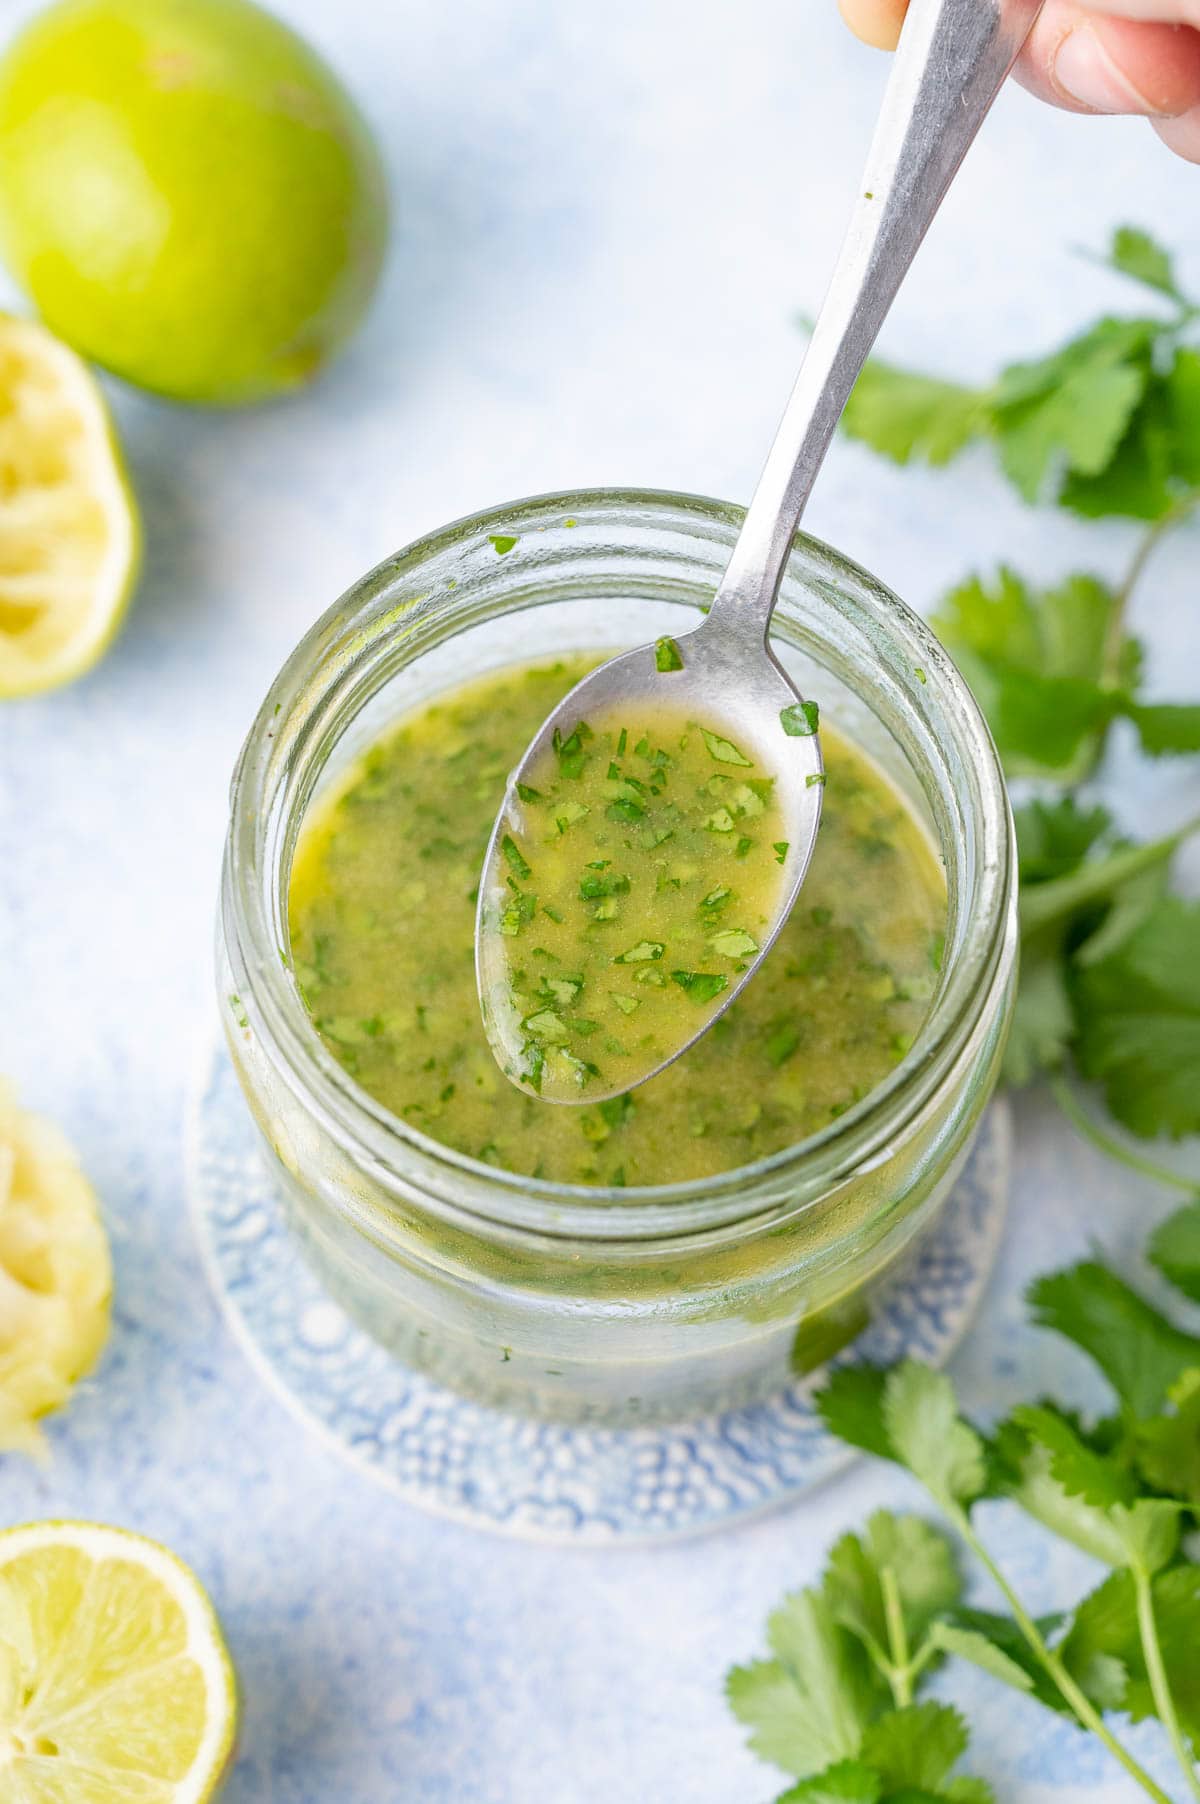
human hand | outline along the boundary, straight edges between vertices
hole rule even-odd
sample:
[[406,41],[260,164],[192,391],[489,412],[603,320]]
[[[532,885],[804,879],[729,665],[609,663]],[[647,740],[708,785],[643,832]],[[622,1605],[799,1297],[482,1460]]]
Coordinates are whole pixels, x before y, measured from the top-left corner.
[[[1200,164],[1200,0],[1047,0],[1017,63],[1016,75],[1031,92],[1054,105],[1077,113],[1142,115],[1148,117],[1163,142],[1184,159]],[[895,48],[908,0],[838,0],[844,19],[862,40],[879,48]]]

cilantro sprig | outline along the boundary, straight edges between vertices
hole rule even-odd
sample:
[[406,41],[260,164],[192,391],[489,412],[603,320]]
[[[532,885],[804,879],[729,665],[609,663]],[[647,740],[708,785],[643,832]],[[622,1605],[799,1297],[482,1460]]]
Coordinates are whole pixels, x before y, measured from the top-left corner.
[[[1200,1799],[1200,1569],[1189,1534],[1200,1515],[1200,1335],[1160,1310],[1123,1277],[1094,1259],[1035,1282],[1028,1296],[1037,1324],[1070,1340],[1097,1365],[1112,1391],[1112,1413],[1092,1423],[1046,1399],[1016,1407],[989,1434],[964,1417],[950,1379],[913,1360],[888,1369],[849,1365],[835,1372],[817,1399],[826,1426],[845,1442],[906,1468],[925,1489],[955,1538],[919,1519],[882,1515],[835,1545],[819,1585],[788,1598],[767,1624],[771,1657],[730,1673],[727,1694],[756,1751],[801,1781],[779,1803],[844,1799],[883,1804],[903,1796],[982,1801],[992,1795],[984,1782],[952,1771],[968,1745],[965,1725],[950,1705],[918,1701],[920,1689],[945,1658],[964,1660],[1097,1736],[1146,1796],[1170,1804],[1168,1796],[1122,1743],[1110,1718],[1159,1719],[1192,1797]],[[1067,1612],[1038,1616],[997,1562],[974,1521],[975,1505],[1005,1499],[1108,1567],[1109,1575]],[[1192,1201],[1155,1232],[1147,1254],[1161,1276],[1194,1301],[1200,1291],[1200,1201]],[[1007,1609],[985,1610],[964,1604],[957,1549],[962,1546],[999,1591]],[[930,1760],[918,1778],[912,1761]]]
[[834,1546],[819,1584],[789,1595],[767,1621],[769,1657],[731,1670],[726,1695],[735,1714],[750,1730],[750,1747],[800,1782],[782,1794],[777,1804],[875,1804],[911,1796],[957,1804],[987,1804],[993,1793],[984,1781],[953,1772],[967,1748],[968,1730],[959,1712],[945,1703],[916,1700],[920,1687],[942,1661],[953,1631],[942,1617],[959,1603],[963,1586],[954,1549],[947,1535],[918,1518],[878,1511],[860,1534],[845,1534]]
[[992,383],[972,389],[874,362],[865,370],[845,416],[845,430],[894,460],[944,464],[975,440],[992,444],[1002,469],[1027,501],[1053,502],[1086,517],[1123,516],[1148,523],[1123,576],[1116,583],[1082,571],[1043,586],[1004,566],[993,577],[969,576],[939,601],[931,621],[959,664],[986,714],[1009,778],[1038,783],[1034,798],[1017,808],[1022,956],[1016,1018],[1004,1065],[1008,1081],[1020,1084],[1045,1073],[1070,1118],[1108,1152],[1171,1183],[1184,1182],[1112,1137],[1081,1104],[1070,1076],[1097,1083],[1116,1122],[1137,1136],[1200,1134],[1200,907],[1170,892],[1171,857],[1200,819],[1146,845],[1123,841],[1105,809],[1080,803],[1075,792],[1102,764],[1114,725],[1125,722],[1149,757],[1200,753],[1200,702],[1150,700],[1143,690],[1141,645],[1129,628],[1130,610],[1159,541],[1200,509],[1200,304],[1181,289],[1170,254],[1144,232],[1126,225],[1116,232],[1101,264],[1145,289],[1151,310],[1101,319],[1055,351],[1005,367]]
[[943,466],[974,442],[990,443],[1006,476],[1028,502],[1050,501],[1085,517],[1121,515],[1155,522],[1200,486],[1200,307],[1179,288],[1169,254],[1138,228],[1124,227],[1116,231],[1106,257],[1095,260],[1152,291],[1153,313],[1104,317],[1050,353],[1005,366],[993,381],[976,388],[905,370],[873,358],[864,369],[843,417],[844,431],[900,464],[918,460]]

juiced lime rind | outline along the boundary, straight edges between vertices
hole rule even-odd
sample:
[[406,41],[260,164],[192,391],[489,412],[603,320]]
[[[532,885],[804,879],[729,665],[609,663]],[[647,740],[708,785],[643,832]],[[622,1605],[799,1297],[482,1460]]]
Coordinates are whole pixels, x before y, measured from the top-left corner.
[[77,1381],[94,1367],[108,1338],[113,1268],[97,1200],[69,1144],[53,1124],[17,1108],[10,1087],[0,1080],[0,1450],[40,1454],[43,1446],[38,1420],[67,1402]]
[[[50,1521],[27,1524],[0,1532],[0,1653],[7,1642],[28,1663],[35,1643],[27,1610],[23,1609],[22,1589],[11,1582],[15,1562],[34,1562],[41,1585],[48,1587],[47,1608],[52,1608],[53,1560],[66,1549],[96,1564],[116,1562],[139,1569],[180,1609],[187,1632],[182,1655],[195,1663],[203,1681],[206,1703],[203,1731],[186,1770],[174,1782],[163,1780],[162,1804],[205,1804],[218,1790],[232,1757],[237,1719],[237,1689],[235,1673],[214,1608],[199,1580],[181,1560],[160,1544],[132,1531],[90,1522]],[[68,1759],[69,1725],[66,1717],[59,1718],[60,1751],[53,1761],[54,1804],[111,1804],[117,1783],[133,1789],[136,1774],[116,1766],[81,1768]],[[108,1667],[104,1676],[106,1715],[119,1726],[122,1669],[127,1684],[156,1670],[133,1659],[125,1669]],[[76,1674],[68,1652],[56,1654],[49,1677],[60,1686]],[[81,1704],[70,1713],[75,1719],[96,1700],[83,1691]],[[36,1723],[26,1711],[28,1729],[45,1733],[51,1722]],[[116,1624],[128,1638],[132,1630],[135,1657],[137,1624]],[[18,1725],[0,1720],[0,1743]],[[144,1625],[150,1634],[161,1625],[162,1605],[160,1600],[156,1621]],[[66,1790],[62,1782],[79,1776],[78,1790]],[[146,1729],[144,1719],[130,1724],[135,1733]],[[38,1672],[33,1672],[33,1697],[36,1704]],[[88,1783],[89,1773],[102,1789]]]
[[[0,313],[0,398],[9,468],[4,510],[0,517],[0,698],[25,696],[56,688],[81,676],[97,662],[117,634],[136,584],[142,548],[139,516],[108,408],[97,382],[80,358],[39,323]],[[69,511],[82,505],[93,509],[102,541],[95,547]],[[37,469],[50,468],[52,480],[22,479],[11,468],[23,456]],[[36,618],[25,630],[5,622],[8,610],[32,608]],[[45,567],[22,568],[26,551],[41,541]],[[42,388],[35,405],[22,391],[32,380]]]
[[176,400],[213,404],[243,403],[288,391],[306,382],[350,336],[369,302],[381,267],[387,236],[386,183],[372,136],[345,88],[318,55],[286,25],[245,0],[60,0],[19,34],[0,64],[0,252],[47,322],[78,351],[130,382]]

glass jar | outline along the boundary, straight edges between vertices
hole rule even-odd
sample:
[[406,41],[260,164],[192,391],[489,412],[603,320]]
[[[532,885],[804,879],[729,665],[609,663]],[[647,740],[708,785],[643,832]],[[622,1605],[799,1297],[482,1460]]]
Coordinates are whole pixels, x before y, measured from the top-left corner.
[[910,1051],[880,1085],[822,1131],[793,1148],[705,1181],[628,1189],[577,1187],[511,1175],[448,1149],[390,1114],[354,1083],[314,1032],[288,966],[287,902],[292,855],[310,802],[399,714],[441,690],[500,665],[570,650],[612,649],[686,631],[713,593],[740,524],[741,510],[709,500],[651,492],[599,491],[534,499],[458,522],[411,546],[364,577],[308,633],[277,677],[249,734],[233,782],[218,931],[218,977],[229,1046],[294,1229],[329,1292],[396,1357],[479,1399],[546,1417],[614,1423],[680,1416],[751,1400],[818,1362],[867,1320],[872,1288],[933,1221],[948,1193],[994,1083],[1011,1010],[1017,947],[1012,823],[995,749],[975,703],[949,658],[922,622],[871,576],[816,540],[797,537],[772,628],[776,653],[831,720],[878,761],[929,828],[945,863],[949,912],[939,988]]

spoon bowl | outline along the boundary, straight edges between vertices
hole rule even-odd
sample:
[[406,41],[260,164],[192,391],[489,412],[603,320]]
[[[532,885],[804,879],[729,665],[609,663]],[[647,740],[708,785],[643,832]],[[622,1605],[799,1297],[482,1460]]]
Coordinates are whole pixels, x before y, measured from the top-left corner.
[[[606,661],[573,688],[545,722],[510,777],[485,857],[477,907],[476,972],[484,1027],[502,1070],[515,1084],[546,1101],[597,1104],[631,1088],[628,1069],[606,1076],[604,1066],[588,1071],[586,1083],[558,1092],[540,1081],[540,1066],[530,1067],[528,1011],[514,1000],[514,942],[496,929],[512,896],[512,870],[503,848],[524,834],[530,810],[522,795],[581,722],[636,708],[639,718],[682,717],[697,727],[725,737],[773,780],[772,801],[781,852],[770,926],[758,936],[753,963],[736,965],[709,1003],[680,1011],[686,1025],[663,1057],[649,1057],[637,1083],[678,1058],[735,1000],[782,929],[804,881],[820,822],[824,774],[815,714],[760,636],[755,647],[729,615],[711,613],[696,630],[675,639],[642,646]],[[664,668],[663,646],[669,647],[670,668]]]

